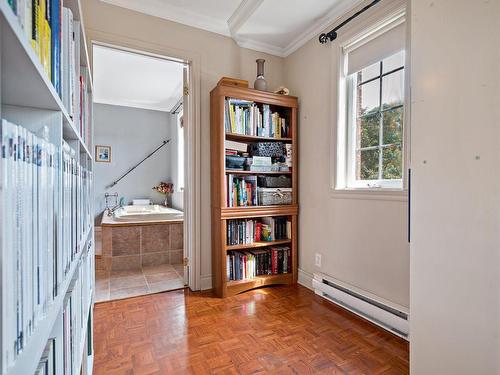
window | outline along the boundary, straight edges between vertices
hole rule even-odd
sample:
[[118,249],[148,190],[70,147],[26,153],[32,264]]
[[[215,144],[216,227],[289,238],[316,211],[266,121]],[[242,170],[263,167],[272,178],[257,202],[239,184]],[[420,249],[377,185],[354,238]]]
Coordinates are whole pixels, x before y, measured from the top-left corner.
[[349,98],[351,102],[349,119],[350,123],[348,134],[349,141],[348,170],[348,187],[384,187],[401,188],[403,173],[403,122],[404,100],[404,51],[400,51],[349,76]]
[[345,116],[339,116],[337,144],[338,148],[336,189],[359,189],[366,190],[395,189],[399,190],[403,188],[404,169],[404,156],[405,56],[405,30],[404,13],[401,13],[387,20],[342,46],[344,62],[341,66],[340,79],[342,91],[339,96],[339,108],[346,107]]

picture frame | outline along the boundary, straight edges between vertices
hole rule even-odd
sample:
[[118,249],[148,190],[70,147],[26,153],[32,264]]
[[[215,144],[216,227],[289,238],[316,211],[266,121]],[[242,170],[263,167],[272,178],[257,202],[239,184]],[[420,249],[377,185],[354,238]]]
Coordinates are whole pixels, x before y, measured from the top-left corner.
[[98,162],[105,162],[110,163],[111,161],[111,146],[100,145],[96,145],[95,148],[95,161]]

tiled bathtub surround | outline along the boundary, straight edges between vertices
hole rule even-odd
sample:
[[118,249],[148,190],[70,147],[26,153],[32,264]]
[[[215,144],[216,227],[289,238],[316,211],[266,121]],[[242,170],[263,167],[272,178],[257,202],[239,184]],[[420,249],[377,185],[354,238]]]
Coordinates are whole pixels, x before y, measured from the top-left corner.
[[178,264],[182,263],[183,253],[183,226],[182,222],[172,222],[172,223],[132,225],[102,226],[102,257],[96,261],[96,270],[116,271],[139,270],[143,267],[160,265],[161,264]]
[[142,267],[141,269],[121,271],[96,270],[96,302],[101,302],[155,293],[182,288],[184,287],[183,278],[183,266],[179,264],[172,265],[168,264],[163,264],[159,265]]

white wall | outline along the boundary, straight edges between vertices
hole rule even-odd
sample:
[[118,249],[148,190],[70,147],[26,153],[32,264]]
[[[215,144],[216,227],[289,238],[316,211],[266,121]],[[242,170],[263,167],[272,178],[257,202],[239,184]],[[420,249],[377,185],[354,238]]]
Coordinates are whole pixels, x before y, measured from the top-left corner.
[[441,0],[412,0],[412,166],[413,170],[412,215],[410,330],[411,334],[410,357],[411,373],[415,375],[440,374],[468,375],[500,374],[500,119],[500,1]]
[[94,136],[96,145],[106,145],[112,147],[112,159],[111,163],[96,162],[94,171],[95,199],[95,215],[100,214],[104,209],[104,194],[118,192],[119,197],[125,197],[126,202],[130,202],[135,198],[149,198],[158,203],[163,202],[163,196],[151,189],[161,181],[169,181],[171,177],[170,144],[165,146],[112,188],[106,189],[106,187],[159,146],[164,139],[168,139],[175,130],[175,119],[169,113],[128,107],[100,104],[94,104]]
[[270,90],[286,83],[283,72],[283,59],[263,53],[241,48],[230,38],[158,18],[142,14],[107,4],[99,0],[84,0],[82,4],[88,41],[98,41],[180,58],[188,56],[196,60],[200,65],[201,89],[200,93],[201,107],[201,228],[201,271],[204,288],[210,288],[211,262],[210,191],[210,116],[209,93],[216,85],[220,78],[224,76],[246,79],[252,84],[256,76],[256,58],[266,58],[266,77]]
[[[407,204],[405,195],[389,200],[383,197],[376,199],[362,199],[359,195],[345,194],[341,197],[331,193],[331,167],[335,168],[336,160],[329,156],[335,153],[336,145],[332,137],[337,125],[336,119],[338,111],[336,90],[339,55],[338,49],[340,38],[332,44],[321,45],[315,37],[285,60],[286,82],[292,94],[299,96],[299,199],[300,205],[299,228],[299,267],[307,273],[322,272],[388,301],[405,307],[409,307],[409,247],[407,241]],[[360,32],[370,24],[370,18],[379,19],[385,12],[369,11],[341,31],[343,36]],[[314,267],[314,257],[316,252],[322,253],[322,267]],[[394,6],[402,2],[386,0],[385,4]]]

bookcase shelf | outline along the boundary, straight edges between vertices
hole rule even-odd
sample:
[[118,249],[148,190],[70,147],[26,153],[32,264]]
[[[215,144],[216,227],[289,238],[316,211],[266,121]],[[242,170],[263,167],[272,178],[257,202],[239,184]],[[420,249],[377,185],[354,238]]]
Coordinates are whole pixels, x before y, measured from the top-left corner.
[[[74,21],[80,22],[79,59],[74,66],[82,68],[81,72],[68,70],[83,81],[81,92],[75,88],[75,104],[79,98],[87,99],[79,117],[76,111],[73,119],[32,46],[32,42],[21,22],[31,25],[27,18],[20,18],[15,14],[7,0],[0,0],[0,116],[3,131],[12,125],[26,146],[25,155],[34,155],[35,145],[42,156],[37,157],[37,167],[45,168],[43,173],[51,173],[49,177],[41,177],[27,165],[1,164],[0,169],[2,188],[0,195],[0,232],[3,238],[14,229],[6,223],[6,218],[30,211],[26,208],[33,195],[41,206],[50,210],[25,222],[38,224],[38,232],[48,228],[44,241],[22,226],[23,246],[3,240],[0,246],[2,259],[1,276],[10,283],[2,286],[3,311],[1,321],[2,341],[12,348],[14,343],[22,347],[17,353],[2,346],[0,373],[4,375],[34,375],[46,354],[47,344],[54,341],[51,356],[55,375],[66,375],[63,362],[63,345],[70,341],[63,326],[63,316],[68,313],[71,299],[80,326],[72,326],[70,335],[77,333],[78,342],[73,343],[73,373],[88,375],[92,373],[91,342],[89,348],[87,333],[92,327],[91,320],[94,301],[94,253],[93,220],[89,220],[93,212],[93,191],[91,179],[93,168],[93,152],[91,95],[93,90],[88,50],[82,16],[81,0],[63,0],[60,5],[71,10]],[[20,200],[23,211],[6,211],[6,202],[10,201],[4,181],[5,174],[12,171],[23,182],[37,181],[39,190],[23,187]],[[23,310],[20,332],[25,339],[8,336],[12,313],[9,309],[14,300]],[[22,286],[12,300],[6,292],[12,290],[11,274]],[[69,148],[72,172],[63,167],[65,145]],[[7,273],[9,257],[18,260],[19,269]],[[38,263],[36,251],[46,256],[47,263]],[[15,0],[19,10],[32,2]],[[40,245],[30,247],[34,242],[47,244],[42,253]],[[64,222],[71,222],[70,231],[65,231]],[[48,20],[38,20],[47,23],[46,30],[54,24]],[[40,198],[42,187],[49,197]],[[71,238],[71,245],[67,246],[63,239]],[[2,141],[13,138],[6,132]],[[39,41],[43,38],[40,32],[35,32]],[[45,294],[36,301],[41,289]],[[63,201],[71,194],[71,203]],[[46,51],[52,57],[54,51]],[[29,273],[37,274],[30,279]],[[52,179],[50,185],[45,178]],[[52,12],[45,12],[47,18]],[[85,117],[89,121],[79,121]],[[34,252],[22,252],[28,249]]]
[[225,173],[227,174],[242,175],[291,175],[293,171],[268,171],[262,172],[252,171],[242,170],[226,169]]
[[271,137],[255,136],[247,135],[232,133],[226,133],[226,139],[228,140],[246,142],[275,142],[292,143],[292,138],[277,138]]
[[[222,79],[211,92],[211,157],[212,261],[213,288],[219,297],[226,297],[264,286],[280,284],[292,284],[297,282],[297,241],[298,197],[297,193],[298,183],[297,155],[298,147],[297,115],[298,101],[296,97],[275,94],[238,86],[226,85]],[[288,175],[292,181],[292,202],[288,205],[258,206],[244,206],[228,207],[227,189],[228,183],[227,178],[229,174],[247,176],[270,175]],[[256,142],[280,142],[292,147],[292,162],[290,171],[259,172],[225,169],[225,149],[227,141],[238,142],[246,145]],[[256,116],[263,116],[266,107],[280,116],[278,124],[285,124],[289,126],[280,134],[286,134],[287,138],[279,138],[241,134],[226,131],[230,126],[226,127],[226,98],[255,103],[252,110],[256,112],[262,110]],[[257,274],[258,276],[241,280],[228,280],[228,255],[240,252],[254,256],[258,253],[247,253],[254,250],[261,252],[270,249],[286,249],[282,254],[290,253],[288,271],[284,263],[277,273],[274,269],[272,275],[258,275],[258,272],[243,274],[248,275]],[[289,226],[290,239],[270,241],[259,241],[249,244],[227,245],[228,226],[231,220],[250,220],[264,223],[264,218],[276,218],[285,216]],[[265,132],[245,131],[249,134],[269,134]]]
[[247,249],[261,248],[266,247],[279,245],[286,244],[290,244],[292,240],[288,239],[286,240],[264,241],[260,241],[248,244],[234,245],[228,245],[225,247],[226,251],[238,250]]

